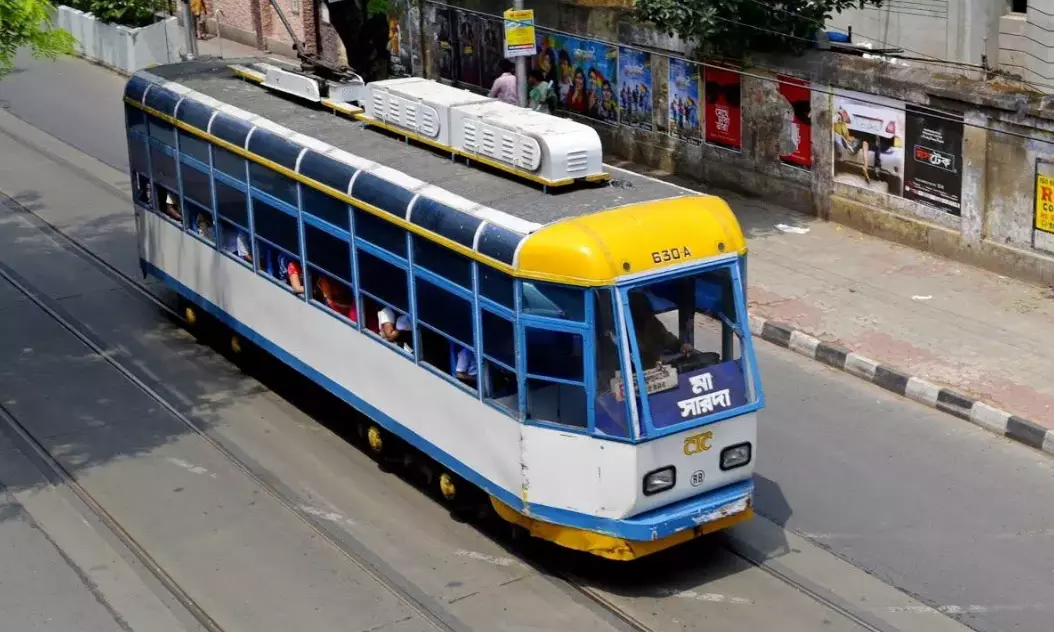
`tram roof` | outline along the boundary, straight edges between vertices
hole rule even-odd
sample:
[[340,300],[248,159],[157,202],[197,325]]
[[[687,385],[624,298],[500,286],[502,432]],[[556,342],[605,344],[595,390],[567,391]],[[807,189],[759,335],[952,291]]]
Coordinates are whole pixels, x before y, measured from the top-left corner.
[[[233,63],[248,65],[261,60],[252,58],[240,60],[199,60],[155,67],[146,72],[215,100],[211,107],[223,112],[225,104],[257,116],[249,124],[266,129],[277,125],[307,137],[293,139],[310,148],[318,141],[349,154],[350,164],[356,157],[379,164],[480,205],[499,211],[493,219],[477,211],[478,216],[521,236],[531,235],[537,250],[551,254],[559,241],[575,236],[591,241],[565,262],[548,261],[546,255],[529,257],[544,269],[535,270],[537,277],[592,284],[622,275],[627,261],[640,259],[639,252],[624,252],[635,239],[632,230],[643,228],[650,204],[662,200],[646,224],[666,223],[662,230],[650,232],[661,242],[696,228],[710,234],[703,240],[691,239],[694,245],[709,253],[745,251],[745,243],[738,224],[723,200],[710,196],[685,197],[685,192],[678,187],[625,171],[606,185],[573,186],[545,192],[536,184],[479,166],[452,160],[449,155],[370,128],[362,123],[275,94],[251,82],[240,79],[228,66]],[[589,219],[583,217],[626,206],[631,218],[617,227],[601,220],[611,212]],[[522,237],[515,237],[516,244],[494,245],[509,257],[480,252],[516,268],[513,253]],[[569,267],[586,264],[593,271],[583,276],[569,273]],[[603,243],[608,228],[613,228],[619,244]],[[572,226],[545,226],[575,217]],[[430,188],[430,197],[442,198],[441,192]],[[704,213],[700,213],[700,200],[706,200]],[[640,251],[645,244],[636,244],[632,251]],[[389,179],[400,174],[384,173]],[[131,81],[125,95],[134,89]],[[634,265],[633,273],[643,269]]]

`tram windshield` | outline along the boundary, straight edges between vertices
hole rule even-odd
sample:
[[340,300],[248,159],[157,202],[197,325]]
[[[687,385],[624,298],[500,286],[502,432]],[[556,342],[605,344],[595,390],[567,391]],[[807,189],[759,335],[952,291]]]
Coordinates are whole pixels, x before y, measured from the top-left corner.
[[[642,435],[706,418],[716,414],[733,410],[755,401],[750,374],[750,358],[744,358],[743,335],[746,325],[745,314],[738,313],[733,277],[733,264],[635,287],[624,294],[623,308],[633,356],[632,393],[639,392],[643,380],[647,403],[636,397],[638,416],[651,422],[641,424]],[[623,384],[611,384],[618,399],[622,399]]]

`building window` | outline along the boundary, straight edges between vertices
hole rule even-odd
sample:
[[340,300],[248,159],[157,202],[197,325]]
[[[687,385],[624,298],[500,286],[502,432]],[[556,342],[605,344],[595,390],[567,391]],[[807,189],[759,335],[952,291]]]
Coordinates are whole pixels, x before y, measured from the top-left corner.
[[1027,0],[1010,0],[1011,12],[1016,13],[1027,13]]

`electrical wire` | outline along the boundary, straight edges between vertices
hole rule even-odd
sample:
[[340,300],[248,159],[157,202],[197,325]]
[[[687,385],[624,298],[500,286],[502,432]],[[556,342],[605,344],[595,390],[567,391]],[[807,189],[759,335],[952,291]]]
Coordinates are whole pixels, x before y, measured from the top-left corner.
[[[933,119],[942,120],[973,128],[1047,144],[1054,145],[1054,139],[1046,139],[966,121],[964,117],[947,115],[929,105],[917,104],[910,104],[927,110],[926,116]],[[542,30],[572,38],[580,38],[587,37],[592,41],[609,46],[639,51],[671,58],[679,58],[673,55],[644,47],[615,42],[546,27],[536,27]],[[762,81],[779,84],[796,85],[792,82],[714,63],[686,59],[685,61],[700,67],[730,72]],[[810,91],[828,96],[851,99],[856,102],[907,113],[907,101],[904,107],[893,106],[888,103],[865,99],[819,88],[810,81]],[[427,3],[499,21],[504,20],[503,17],[479,11],[453,6],[439,0],[426,0]],[[814,40],[789,35],[724,18],[716,18],[720,20],[776,34],[781,36],[802,39],[810,42]],[[808,80],[808,77],[799,77],[787,72],[780,71],[797,80]],[[607,125],[617,126],[618,124],[596,120]]]

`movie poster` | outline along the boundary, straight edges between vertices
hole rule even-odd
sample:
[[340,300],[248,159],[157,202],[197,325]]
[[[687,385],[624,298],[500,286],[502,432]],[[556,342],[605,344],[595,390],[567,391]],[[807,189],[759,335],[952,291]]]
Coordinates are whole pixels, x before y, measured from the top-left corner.
[[904,102],[879,96],[835,89],[832,99],[832,134],[835,181],[868,189],[875,192],[903,197],[904,179],[905,114]]
[[651,60],[651,53],[639,50],[625,47],[619,47],[618,56],[618,102],[621,124],[650,131],[653,127],[653,102]]
[[906,104],[906,143],[907,153],[904,166],[904,197],[927,205],[957,216],[961,215],[962,161],[962,148],[964,125],[962,116],[913,105]]
[[702,143],[699,114],[700,98],[700,69],[698,65],[680,58],[669,58],[668,96],[668,131],[673,136],[694,144]]
[[457,65],[458,69],[457,82],[482,87],[480,63],[480,41],[483,27],[482,20],[478,15],[458,10],[456,14],[457,34]]
[[568,111],[611,123],[618,123],[618,104],[616,99],[618,83],[618,51],[616,47],[594,41],[570,37],[538,29],[538,55],[534,56],[533,67],[539,69],[547,79],[551,80],[558,91],[560,107]]
[[708,67],[704,71],[704,97],[706,101],[705,119],[705,140],[709,143],[737,150],[741,149],[741,82],[738,70]]
[[438,73],[441,78],[448,81],[453,81],[457,78],[455,64],[456,56],[454,32],[454,13],[451,9],[440,7],[435,7],[435,32]]
[[390,56],[390,62],[389,71],[392,76],[409,76],[413,74],[412,67],[412,45],[410,41],[410,34],[412,30],[409,1],[404,0],[397,2],[393,1],[389,5],[388,21],[389,31],[387,48]]
[[495,19],[481,18],[482,30],[480,41],[480,79],[482,87],[489,89],[501,73],[499,65],[503,58],[503,21]]
[[810,169],[812,164],[811,145],[811,93],[810,86],[808,81],[785,75],[777,75],[779,91],[790,105],[793,112],[793,119],[789,122],[791,135],[795,146],[795,150],[780,157],[783,162]]

